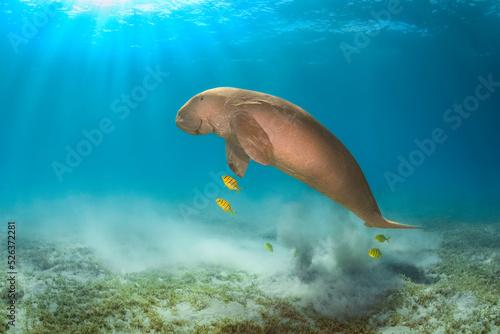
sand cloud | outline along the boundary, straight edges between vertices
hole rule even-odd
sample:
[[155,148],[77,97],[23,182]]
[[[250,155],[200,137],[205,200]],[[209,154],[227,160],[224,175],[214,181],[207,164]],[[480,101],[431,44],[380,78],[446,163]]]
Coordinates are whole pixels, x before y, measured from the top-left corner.
[[[187,265],[206,264],[257,273],[261,289],[272,296],[291,297],[300,305],[314,313],[339,318],[351,317],[369,309],[381,294],[390,289],[399,287],[403,281],[399,274],[424,269],[438,261],[435,251],[440,245],[440,238],[424,230],[386,230],[365,228],[361,220],[323,196],[308,193],[296,202],[279,204],[279,197],[253,200],[247,205],[260,208],[246,217],[240,216],[232,219],[221,210],[209,211],[204,217],[187,224],[175,209],[179,204],[129,196],[100,197],[76,196],[62,200],[33,202],[20,220],[29,228],[33,237],[80,243],[93,249],[95,253],[111,270],[122,273],[144,270],[151,267],[181,263]],[[372,248],[380,248],[383,254],[380,259],[371,258],[367,252]],[[374,238],[378,233],[391,237],[390,243],[377,243]],[[263,245],[267,242],[273,244],[275,252],[271,255]]]

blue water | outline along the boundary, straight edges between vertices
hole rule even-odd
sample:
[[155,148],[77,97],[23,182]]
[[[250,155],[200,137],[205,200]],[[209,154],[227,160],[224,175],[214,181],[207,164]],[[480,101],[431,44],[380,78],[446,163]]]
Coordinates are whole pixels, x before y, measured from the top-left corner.
[[[370,326],[412,326],[399,315],[411,314],[413,325],[430,330],[485,328],[487,319],[495,319],[498,259],[497,227],[500,216],[500,4],[496,1],[396,1],[279,0],[275,1],[159,0],[0,0],[0,235],[6,243],[7,221],[16,222],[17,288],[18,328],[62,326],[58,332],[73,333],[76,326],[118,322],[121,318],[137,331],[148,316],[137,308],[135,295],[148,296],[152,285],[138,284],[126,273],[140,273],[145,281],[157,282],[156,269],[182,272],[175,265],[215,267],[202,282],[219,285],[216,278],[236,270],[251,274],[234,287],[259,287],[250,299],[287,298],[314,323],[319,315],[335,318],[358,318],[382,300],[390,307],[398,307],[392,296],[404,296],[406,308],[398,315],[381,311],[370,319]],[[384,230],[366,228],[358,218],[313,189],[273,167],[251,162],[242,180],[227,168],[224,140],[212,134],[192,137],[175,125],[176,112],[196,93],[219,86],[231,86],[277,95],[305,109],[335,134],[356,158],[386,219],[427,228],[422,230]],[[233,318],[238,308],[245,319],[274,319],[270,315],[285,315],[284,323],[303,325],[288,308],[235,304],[210,294],[202,297],[210,312],[181,309],[178,319],[192,324],[207,320],[206,313]],[[130,282],[122,296],[104,287],[97,298],[81,289],[90,282]],[[121,309],[110,317],[98,312],[88,319],[88,306],[107,302],[108,298],[118,298]],[[174,318],[164,316],[176,308],[157,296],[147,313],[162,315],[165,325]],[[237,195],[224,187],[220,175],[233,175],[244,189]],[[233,218],[216,205],[215,198],[227,199],[236,213]],[[392,240],[380,245],[374,238],[380,232]],[[383,255],[378,259],[368,256],[372,248],[379,248]],[[471,326],[459,315],[471,309]],[[426,298],[405,297],[419,290]],[[270,254],[264,243],[271,243],[275,253]],[[427,296],[435,296],[435,301],[426,305]],[[1,256],[7,263],[7,246]]]
[[[189,203],[212,180],[209,174],[227,170],[223,140],[215,135],[189,136],[174,125],[177,111],[191,96],[212,87],[229,86],[255,90],[282,97],[304,108],[333,132],[347,146],[361,166],[384,212],[431,210],[446,217],[451,212],[481,216],[498,213],[500,144],[500,7],[496,1],[376,1],[167,1],[160,3],[148,1],[64,1],[56,2],[4,0],[0,4],[0,206],[7,216],[12,204],[84,194],[93,197],[122,195]],[[278,170],[252,162],[242,182],[255,198],[270,194],[296,201],[308,187]],[[463,115],[447,110],[465,102]],[[414,140],[427,142],[427,153],[418,148]],[[405,171],[400,158],[414,162]],[[81,154],[67,158],[71,150]]]

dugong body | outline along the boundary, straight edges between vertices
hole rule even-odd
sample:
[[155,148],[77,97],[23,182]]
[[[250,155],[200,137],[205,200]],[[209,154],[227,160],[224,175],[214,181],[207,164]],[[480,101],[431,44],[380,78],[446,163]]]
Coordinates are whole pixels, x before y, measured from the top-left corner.
[[179,128],[192,135],[204,135],[212,132],[225,139],[227,160],[230,168],[238,177],[243,177],[249,163],[249,158],[265,166],[271,165],[303,182],[347,208],[363,220],[368,227],[391,228],[419,228],[389,221],[383,218],[365,177],[359,165],[341,141],[311,115],[301,108],[283,99],[259,92],[227,87],[221,87],[208,90],[194,96],[177,112],[176,123]]

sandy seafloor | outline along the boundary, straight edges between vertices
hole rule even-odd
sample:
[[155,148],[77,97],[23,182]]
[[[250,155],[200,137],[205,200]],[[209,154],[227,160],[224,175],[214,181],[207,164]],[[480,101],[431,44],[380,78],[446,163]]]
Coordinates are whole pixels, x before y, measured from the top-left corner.
[[[500,333],[500,223],[495,219],[481,222],[457,221],[427,217],[424,238],[437,238],[438,242],[429,251],[437,255],[435,261],[419,264],[383,264],[385,254],[374,267],[395,272],[393,288],[380,286],[380,292],[366,290],[367,286],[377,286],[378,273],[361,280],[353,268],[334,271],[330,280],[287,270],[254,273],[217,263],[172,263],[128,272],[112,266],[98,250],[79,241],[77,237],[64,239],[56,235],[40,237],[35,229],[18,239],[17,250],[18,272],[16,284],[17,295],[16,326],[6,329],[7,286],[5,278],[1,282],[2,324],[0,332],[15,333],[282,333]],[[142,246],[124,239],[123,253]],[[276,240],[274,258],[279,259],[280,243]],[[354,280],[360,286],[352,288],[341,288]],[[421,248],[409,257],[421,257],[425,249]],[[290,266],[299,259],[289,253]],[[382,232],[390,236],[390,231],[378,230],[372,233]],[[329,287],[321,291],[321,285]],[[193,246],[186,244],[186,250]]]

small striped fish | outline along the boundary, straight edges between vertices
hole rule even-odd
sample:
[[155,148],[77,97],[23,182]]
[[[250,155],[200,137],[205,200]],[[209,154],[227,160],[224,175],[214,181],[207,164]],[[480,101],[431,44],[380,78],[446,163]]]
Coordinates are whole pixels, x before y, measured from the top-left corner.
[[392,237],[387,238],[383,235],[379,234],[380,235],[375,236],[375,240],[381,243],[384,243],[382,242],[387,241],[389,244],[389,239]]
[[244,189],[244,187],[238,188],[238,185],[236,180],[230,176],[226,175],[225,174],[222,178],[226,186],[231,190],[237,189],[237,195],[239,191],[239,190]]
[[369,251],[369,254],[371,257],[378,258],[382,255],[381,251],[377,248],[374,248]]
[[226,201],[222,199],[217,199],[216,201],[221,208],[225,211],[227,211],[231,212],[231,217],[233,217],[233,214],[238,212],[233,212],[229,203]]

